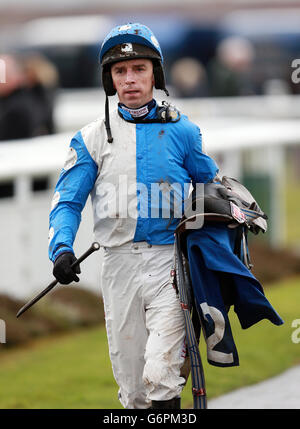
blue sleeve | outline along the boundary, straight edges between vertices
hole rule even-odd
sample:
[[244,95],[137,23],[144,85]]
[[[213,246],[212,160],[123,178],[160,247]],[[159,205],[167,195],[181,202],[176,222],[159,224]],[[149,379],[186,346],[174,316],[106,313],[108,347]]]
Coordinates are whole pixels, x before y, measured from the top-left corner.
[[54,262],[58,255],[69,250],[73,253],[73,245],[79,226],[81,219],[81,213],[86,203],[88,197],[94,185],[97,176],[98,166],[92,158],[84,143],[80,130],[73,138],[70,144],[68,156],[60,175],[55,190],[52,202],[52,207],[49,218],[50,222],[49,227],[49,258]]
[[192,183],[206,183],[212,181],[219,170],[214,160],[202,151],[202,136],[199,127],[189,121],[189,124],[186,143],[187,142],[186,152],[184,164],[192,179]]

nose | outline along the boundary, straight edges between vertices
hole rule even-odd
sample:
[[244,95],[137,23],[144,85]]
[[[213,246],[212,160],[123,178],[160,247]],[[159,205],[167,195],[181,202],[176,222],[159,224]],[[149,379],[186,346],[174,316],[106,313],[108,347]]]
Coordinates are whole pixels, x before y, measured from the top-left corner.
[[131,69],[127,69],[125,82],[126,84],[130,84],[135,82],[134,73]]

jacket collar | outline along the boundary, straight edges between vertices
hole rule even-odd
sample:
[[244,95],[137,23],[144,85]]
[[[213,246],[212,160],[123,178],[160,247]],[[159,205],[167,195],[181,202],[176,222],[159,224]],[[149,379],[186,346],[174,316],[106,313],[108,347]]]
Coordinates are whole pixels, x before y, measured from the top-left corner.
[[118,102],[118,106],[119,114],[126,120],[135,120],[152,119],[156,118],[157,114],[157,104],[156,102],[153,98],[151,101],[144,105],[136,109],[133,109],[129,108],[123,104],[119,103]]

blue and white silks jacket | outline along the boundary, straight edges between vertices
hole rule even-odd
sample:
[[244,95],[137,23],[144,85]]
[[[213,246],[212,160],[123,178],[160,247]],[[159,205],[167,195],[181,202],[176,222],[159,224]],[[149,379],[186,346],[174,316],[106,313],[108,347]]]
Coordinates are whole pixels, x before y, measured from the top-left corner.
[[237,256],[233,253],[236,230],[232,229],[221,223],[205,224],[201,229],[190,232],[187,237],[187,252],[189,261],[190,273],[195,300],[206,342],[208,363],[217,366],[234,366],[239,364],[239,359],[232,333],[227,311],[230,305],[233,306],[242,328],[246,329],[263,319],[267,319],[275,325],[280,325],[284,323],[266,297],[260,283]]
[[[178,122],[155,123],[136,123],[128,122],[123,118],[132,119],[130,113],[118,106],[123,119],[117,110],[111,113],[110,122],[114,143],[108,143],[104,120],[98,119],[78,131],[71,141],[68,155],[55,188],[50,215],[49,244],[49,257],[53,262],[62,252],[73,251],[73,245],[81,219],[81,213],[90,194],[91,196],[94,219],[94,229],[95,239],[104,247],[119,246],[130,241],[145,241],[151,244],[172,244],[174,240],[174,232],[182,216],[183,208],[177,212],[174,208],[176,203],[176,209],[188,197],[190,183],[206,183],[213,180],[218,170],[214,161],[202,151],[202,138],[199,128],[182,115]],[[163,215],[165,201],[158,192],[171,189],[174,195],[173,200],[169,202],[169,214]],[[154,119],[157,114],[156,104],[148,114],[146,119]]]

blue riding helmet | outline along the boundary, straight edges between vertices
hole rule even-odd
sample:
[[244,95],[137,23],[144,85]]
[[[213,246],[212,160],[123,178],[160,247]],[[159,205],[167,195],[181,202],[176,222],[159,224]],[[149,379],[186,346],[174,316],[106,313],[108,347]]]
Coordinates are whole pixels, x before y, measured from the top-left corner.
[[137,23],[130,23],[113,28],[105,38],[102,44],[99,57],[99,60],[102,67],[102,79],[103,87],[107,95],[115,95],[116,91],[113,85],[110,70],[111,64],[124,60],[140,58],[148,58],[152,60],[153,64],[153,70],[155,82],[155,88],[164,90],[167,93],[165,86],[165,79],[163,67],[163,55],[159,44],[153,32],[145,25]]

